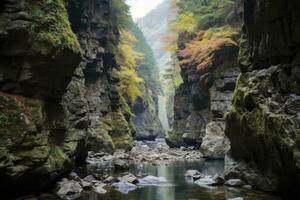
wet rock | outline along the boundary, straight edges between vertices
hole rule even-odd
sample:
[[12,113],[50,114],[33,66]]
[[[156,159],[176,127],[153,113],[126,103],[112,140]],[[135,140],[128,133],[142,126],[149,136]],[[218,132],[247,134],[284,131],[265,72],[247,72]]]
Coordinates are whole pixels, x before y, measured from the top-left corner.
[[163,177],[158,177],[150,175],[147,176],[143,178],[137,180],[139,180],[139,184],[137,185],[158,185],[162,183],[167,183],[167,180]]
[[233,159],[230,155],[226,155],[225,158],[225,165],[224,170],[225,178],[226,180],[233,179],[240,179],[255,187],[260,189],[264,191],[271,192],[275,190],[278,185],[278,183],[274,177],[267,176],[259,171],[253,163],[246,163],[243,161],[237,161]]
[[224,184],[225,180],[224,177],[217,174],[213,177],[213,178],[216,183],[216,185],[220,185]]
[[87,182],[91,182],[96,181],[96,179],[93,175],[89,175],[84,178],[82,179]]
[[189,178],[193,178],[191,179],[195,180],[205,177],[205,175],[200,172],[196,170],[188,170],[187,172],[186,170],[185,176]]
[[117,160],[114,160],[114,166],[116,170],[125,170],[129,169],[129,165],[127,160],[127,162],[123,160],[119,159],[115,159]]
[[217,184],[217,182],[210,176],[206,176],[204,177],[199,179],[195,181],[195,185],[196,184],[200,186],[213,186]]
[[103,194],[107,193],[107,189],[106,191],[102,186],[98,186],[94,188],[94,191],[99,194]]
[[252,186],[250,185],[245,185],[243,186],[242,187],[242,188],[250,190],[252,190]]
[[121,182],[113,183],[112,186],[114,189],[124,194],[128,194],[129,192],[134,190],[137,189],[137,186],[131,183],[126,182],[122,181]]
[[139,181],[136,176],[135,176],[132,174],[129,173],[121,177],[119,177],[116,179],[120,181],[123,182],[121,181],[128,182],[134,184],[140,183],[139,182]]
[[92,187],[93,186],[92,182],[88,182],[83,180],[81,180],[80,183],[83,189],[88,189]]
[[66,177],[71,180],[80,181],[81,180],[77,173],[73,172],[72,172]]
[[223,184],[230,187],[241,187],[247,184],[243,181],[239,179],[230,179],[228,180]]
[[115,178],[111,176],[107,177],[106,179],[104,179],[103,183],[110,183],[114,182]]
[[81,193],[83,189],[79,183],[73,180],[63,179],[62,182],[59,182],[59,189],[56,194],[61,198],[64,199],[74,199],[80,196],[80,192]]

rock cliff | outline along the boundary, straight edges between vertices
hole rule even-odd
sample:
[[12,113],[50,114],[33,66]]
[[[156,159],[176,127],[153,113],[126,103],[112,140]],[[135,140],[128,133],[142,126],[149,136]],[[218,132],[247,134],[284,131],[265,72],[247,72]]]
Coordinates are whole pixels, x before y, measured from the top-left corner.
[[183,82],[176,91],[175,100],[175,118],[173,129],[167,137],[167,141],[170,147],[191,146],[195,146],[203,151],[204,156],[213,157],[218,157],[223,156],[229,146],[224,134],[224,114],[230,106],[231,97],[235,86],[235,82],[239,72],[235,61],[237,57],[238,47],[235,42],[238,32],[231,32],[228,38],[216,40],[214,38],[206,39],[207,32],[202,31],[196,35],[187,33],[182,33],[179,38],[179,45],[180,50],[178,54]]
[[299,193],[300,179],[300,165],[299,136],[300,120],[299,116],[300,106],[300,50],[300,24],[299,17],[300,2],[295,0],[283,1],[244,0],[244,10],[243,14],[244,20],[243,35],[241,40],[239,58],[239,63],[242,73],[239,77],[234,94],[233,105],[226,117],[226,135],[230,138],[231,148],[231,156],[235,159],[256,169],[260,174],[254,178],[245,170],[239,171],[239,167],[232,167],[232,162],[227,162],[226,170],[228,176],[239,176],[255,187],[268,191],[274,191],[287,194]]
[[133,106],[132,110],[135,116],[133,118],[133,122],[135,126],[135,139],[140,140],[155,140],[155,138],[160,137],[164,137],[164,132],[160,121],[158,115],[158,96],[155,94],[153,94],[153,91],[149,89],[145,85],[142,90],[144,91],[143,96],[138,97]]
[[117,90],[118,78],[112,76],[111,71],[116,65],[112,50],[118,41],[118,31],[110,20],[110,0],[67,1],[61,0],[46,1],[16,0],[5,0],[0,3],[0,124],[0,186],[2,191],[18,188],[13,194],[28,192],[38,190],[44,187],[60,176],[72,169],[76,163],[82,162],[85,158],[87,151],[88,136],[91,135],[90,143],[95,142],[100,149],[106,147],[110,150],[116,148],[130,148],[132,140],[130,130],[123,115],[119,110],[119,95]]

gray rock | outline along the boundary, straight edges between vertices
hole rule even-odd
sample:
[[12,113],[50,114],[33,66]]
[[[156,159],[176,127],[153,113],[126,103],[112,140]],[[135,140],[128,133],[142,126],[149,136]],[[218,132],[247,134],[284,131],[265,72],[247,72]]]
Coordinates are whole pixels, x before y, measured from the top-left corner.
[[237,197],[235,198],[231,198],[227,200],[243,200],[245,199],[241,197]]
[[230,187],[241,187],[247,184],[243,181],[239,179],[230,179],[228,180],[223,184]]
[[114,159],[114,166],[116,170],[125,170],[129,168],[129,166],[128,162],[125,161],[120,159],[116,159],[115,161]]
[[163,183],[167,183],[167,180],[163,177],[157,177],[150,175],[147,176],[143,178],[137,180],[139,180],[138,186],[139,185],[158,185]]
[[106,183],[112,183],[113,182],[115,178],[111,176],[107,177],[103,182]]
[[93,175],[89,175],[84,178],[82,179],[87,182],[91,182],[96,181],[96,179]]
[[213,177],[213,178],[216,183],[216,185],[220,185],[224,184],[225,180],[224,177],[217,174]]
[[71,180],[80,181],[81,180],[77,173],[73,172],[72,172],[66,177]]
[[203,153],[204,157],[217,158],[224,157],[226,153],[229,149],[230,148],[229,141],[225,136],[224,129],[225,129],[225,125],[223,121],[218,121],[220,122],[213,121],[206,125],[206,129],[204,138],[200,148],[200,151]]
[[122,181],[127,182],[134,184],[137,184],[139,181],[136,176],[135,176],[132,174],[129,173],[121,177],[118,177],[117,179],[122,182]]
[[195,185],[196,184],[200,186],[213,186],[217,184],[215,180],[210,176],[206,176],[204,177],[199,179],[195,181]]
[[193,178],[191,179],[195,180],[205,177],[205,175],[200,172],[196,170],[188,170],[187,172],[186,170],[185,176],[188,177]]
[[83,189],[86,189],[91,188],[93,184],[91,183],[93,182],[88,182],[83,180],[82,179],[80,183]]
[[80,184],[77,182],[73,180],[69,180],[65,179],[63,181],[59,183],[60,187],[56,194],[61,198],[64,199],[74,199],[80,196],[80,194],[82,191],[83,190]]
[[102,186],[98,186],[94,188],[94,191],[99,194],[103,194],[107,193],[107,190],[103,189],[103,187]]
[[122,181],[121,182],[113,183],[112,186],[114,189],[124,194],[128,194],[129,192],[134,190],[137,189],[137,186],[131,183],[126,182]]

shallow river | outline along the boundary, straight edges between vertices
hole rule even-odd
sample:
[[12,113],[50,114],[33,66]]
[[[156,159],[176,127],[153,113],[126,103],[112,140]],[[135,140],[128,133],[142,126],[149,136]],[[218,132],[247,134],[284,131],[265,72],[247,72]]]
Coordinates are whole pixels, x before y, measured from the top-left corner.
[[[206,188],[190,183],[184,177],[185,172],[189,169],[196,169],[207,175],[223,174],[223,168],[224,164],[222,160],[214,160],[212,161],[208,161],[188,163],[184,162],[178,162],[171,165],[165,165],[157,166],[147,165],[143,167],[143,172],[151,175],[165,177],[169,182],[161,185],[139,187],[137,190],[133,191],[126,195],[114,190],[102,195],[96,193],[92,191],[85,191],[79,199],[82,200],[226,200],[231,198],[242,197],[246,200],[275,200],[279,199],[262,193],[245,189],[237,189],[225,187],[216,187]],[[94,168],[83,168],[77,172],[84,177],[84,176],[92,171],[97,170]],[[132,165],[129,171],[133,174],[137,174],[141,172],[140,167]],[[45,194],[37,198],[43,200],[58,199],[51,195],[45,195]]]

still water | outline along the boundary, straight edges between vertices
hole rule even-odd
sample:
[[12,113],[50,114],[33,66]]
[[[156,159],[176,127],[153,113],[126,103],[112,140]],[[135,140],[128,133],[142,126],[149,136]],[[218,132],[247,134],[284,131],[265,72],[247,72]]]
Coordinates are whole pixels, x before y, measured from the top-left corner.
[[[273,197],[263,193],[244,189],[237,189],[225,187],[213,187],[207,188],[196,185],[186,180],[184,176],[185,172],[190,169],[195,169],[205,174],[212,175],[218,174],[222,175],[224,170],[224,162],[221,160],[214,160],[210,161],[196,162],[191,163],[183,162],[178,162],[171,165],[164,165],[158,166],[148,165],[144,166],[143,172],[155,176],[164,177],[168,180],[168,184],[164,184],[160,185],[139,187],[137,190],[133,191],[126,195],[116,191],[111,191],[104,195],[99,195],[94,192],[86,192],[79,198],[82,200],[152,200],[226,200],[231,198],[242,197],[246,200],[277,200],[280,198]],[[138,174],[141,170],[136,166],[132,166],[129,173]]]
[[[213,160],[209,161],[202,161],[190,163],[184,162],[177,162],[170,165],[162,165],[158,166],[148,165],[143,166],[142,173],[145,173],[149,175],[157,176],[166,178],[169,182],[158,185],[138,187],[139,188],[126,195],[114,190],[110,190],[107,194],[97,194],[92,190],[88,191],[84,191],[78,199],[81,200],[227,200],[233,198],[241,197],[245,200],[280,200],[280,198],[274,197],[260,192],[244,189],[229,188],[224,186],[216,187],[201,187],[186,180],[184,176],[185,172],[190,169],[195,169],[205,174],[212,175],[212,176],[216,174],[222,175],[224,170],[224,162],[221,160]],[[28,199],[41,200],[58,200],[59,198],[54,195],[54,193],[49,192]],[[98,168],[87,166],[77,171],[81,177],[83,177],[94,172],[100,173]],[[140,166],[132,165],[129,172],[133,174],[138,174],[142,172]],[[119,174],[113,173],[115,177]]]

